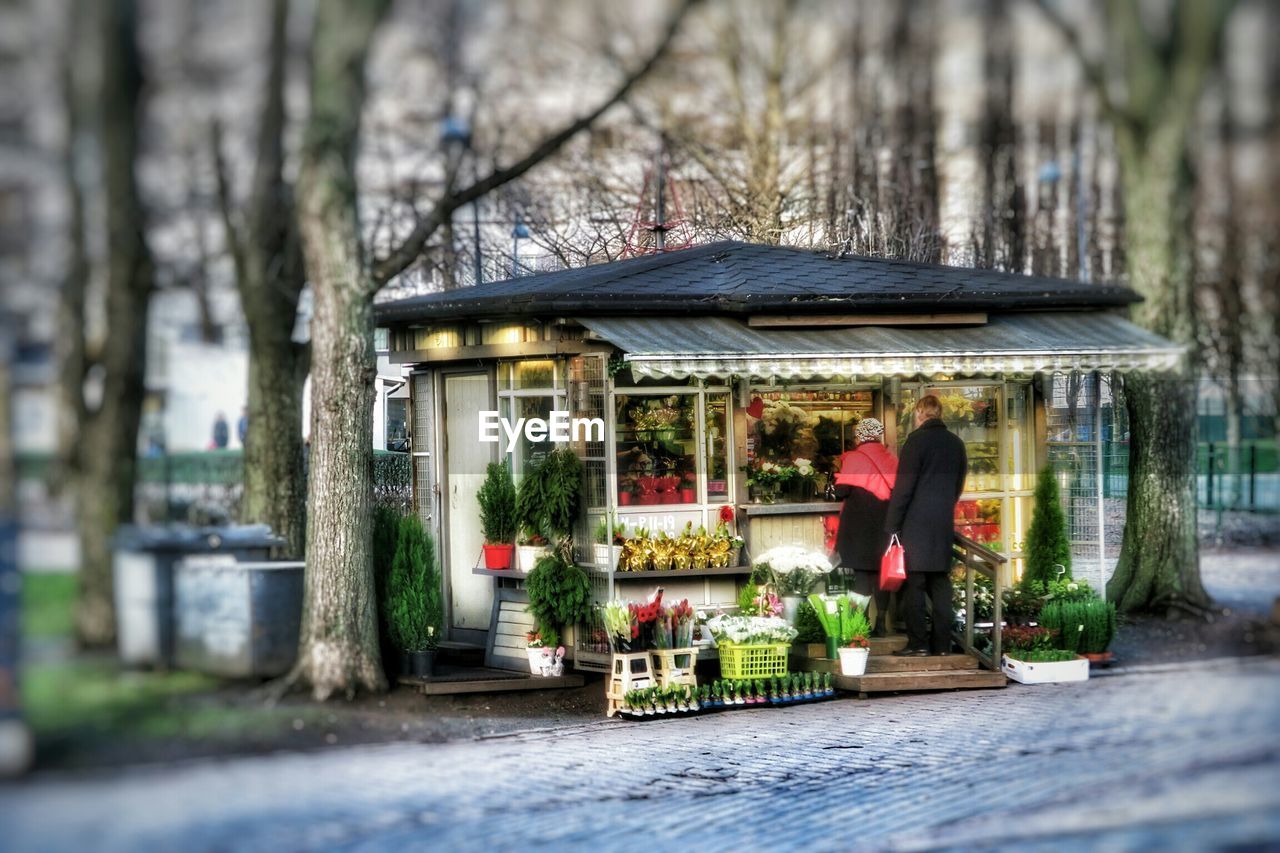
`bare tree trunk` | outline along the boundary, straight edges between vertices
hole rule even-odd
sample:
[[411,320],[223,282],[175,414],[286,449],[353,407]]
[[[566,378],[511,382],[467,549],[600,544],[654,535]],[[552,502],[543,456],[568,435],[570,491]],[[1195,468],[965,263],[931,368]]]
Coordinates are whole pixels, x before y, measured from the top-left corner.
[[214,136],[214,152],[224,227],[235,264],[238,290],[249,331],[248,429],[244,449],[244,489],[240,514],[245,523],[266,523],[287,541],[290,555],[302,556],[306,535],[306,484],[302,436],[302,392],[308,366],[307,348],[291,339],[305,277],[292,190],[284,176],[286,26],[289,0],[273,0],[270,11],[271,36],[267,50],[268,79],[258,125],[255,168],[242,228],[236,224],[217,132]]
[[371,555],[372,471],[372,412],[375,372],[373,345],[372,297],[376,289],[364,256],[357,213],[354,163],[365,91],[364,67],[371,39],[390,3],[384,0],[344,3],[339,0],[320,0],[312,43],[311,112],[305,137],[299,184],[299,223],[306,264],[316,299],[312,323],[312,414],[303,623],[295,675],[310,686],[318,701],[335,694],[385,690],[386,684],[380,661]]
[[102,6],[101,133],[107,227],[108,255],[106,321],[108,330],[100,358],[102,383],[100,407],[89,413],[79,443],[83,463],[77,485],[77,523],[81,552],[81,569],[76,616],[77,638],[86,647],[110,644],[115,632],[111,567],[111,540],[118,524],[132,521],[137,437],[145,386],[147,308],[154,284],[154,271],[144,232],[144,213],[134,174],[137,157],[142,79],[136,40],[136,9],[132,0],[117,0]]
[[[1127,518],[1119,563],[1106,589],[1121,611],[1152,610],[1198,610],[1210,602],[1200,580],[1195,491],[1196,399],[1194,372],[1186,368],[1174,376],[1132,375],[1125,379],[1125,397],[1131,432]],[[1142,145],[1127,132],[1121,134],[1119,147],[1127,211],[1127,250],[1131,284],[1146,300],[1134,308],[1135,319],[1145,327],[1188,346],[1194,341],[1190,279],[1183,217],[1187,216],[1190,190],[1185,161],[1185,140],[1170,133],[1156,134]]]

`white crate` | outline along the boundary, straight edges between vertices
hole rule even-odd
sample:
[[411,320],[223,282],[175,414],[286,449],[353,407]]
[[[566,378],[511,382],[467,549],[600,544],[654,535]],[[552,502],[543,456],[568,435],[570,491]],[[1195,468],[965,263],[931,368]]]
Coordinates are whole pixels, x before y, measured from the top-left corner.
[[1018,682],[1026,684],[1056,683],[1086,681],[1089,677],[1089,662],[1086,658],[1078,656],[1073,660],[1057,662],[1039,662],[1031,663],[1010,658],[1006,655],[1002,657],[1002,670],[1006,676]]

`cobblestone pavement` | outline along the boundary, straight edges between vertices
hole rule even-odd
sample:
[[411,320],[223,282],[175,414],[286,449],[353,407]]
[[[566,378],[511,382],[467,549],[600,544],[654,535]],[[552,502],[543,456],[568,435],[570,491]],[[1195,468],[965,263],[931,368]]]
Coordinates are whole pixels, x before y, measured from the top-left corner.
[[1077,684],[838,701],[637,723],[610,721],[484,740],[440,745],[383,745],[203,762],[93,777],[45,777],[0,790],[0,848],[15,850],[266,850],[535,847],[629,849],[681,846],[910,849],[991,844],[1059,849],[1090,846],[1199,848],[1211,844],[1280,844],[1280,660],[1258,658],[1131,673]]

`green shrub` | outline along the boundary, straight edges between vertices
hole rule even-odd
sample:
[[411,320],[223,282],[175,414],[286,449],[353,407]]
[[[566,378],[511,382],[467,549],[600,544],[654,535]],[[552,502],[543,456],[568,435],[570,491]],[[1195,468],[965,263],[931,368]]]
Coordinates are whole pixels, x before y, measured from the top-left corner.
[[374,574],[375,594],[378,605],[379,630],[382,636],[389,637],[389,602],[387,591],[392,563],[396,552],[401,514],[386,506],[375,505],[372,517],[372,561]]
[[569,448],[561,448],[548,453],[543,460],[529,466],[520,484],[516,499],[516,515],[518,526],[528,533],[536,533],[554,541],[570,536],[579,513],[583,468],[582,463]]
[[386,585],[385,602],[388,636],[393,646],[404,651],[432,650],[438,645],[443,623],[443,606],[440,569],[437,562],[434,542],[416,515],[400,519],[394,557],[391,562]]
[[1069,578],[1071,574],[1071,562],[1070,547],[1065,517],[1061,503],[1058,483],[1051,466],[1045,466],[1039,474],[1034,496],[1034,508],[1026,542],[1026,569],[1022,579],[1023,583],[1039,582],[1045,585],[1058,578],[1057,564],[1063,566],[1066,570],[1064,577]]
[[825,642],[826,633],[811,604],[806,598],[800,604],[797,610],[795,626],[798,632],[795,643],[806,644],[812,643],[817,644]]
[[1041,625],[1056,633],[1056,643],[1058,648],[1075,653],[1079,651],[1085,626],[1087,604],[1082,602],[1064,601],[1051,601],[1042,608],[1038,621]]
[[1094,600],[1086,603],[1084,629],[1080,644],[1081,653],[1100,654],[1106,651],[1113,640],[1116,630],[1116,609],[1113,603]]
[[486,479],[476,494],[480,507],[481,522],[485,543],[493,545],[509,544],[514,541],[516,533],[516,492],[508,466],[504,463],[490,463],[487,468]]
[[540,558],[526,579],[526,587],[529,598],[528,610],[534,617],[540,629],[557,629],[570,625],[575,625],[585,619],[589,608],[590,582],[584,571],[558,553],[553,553]]

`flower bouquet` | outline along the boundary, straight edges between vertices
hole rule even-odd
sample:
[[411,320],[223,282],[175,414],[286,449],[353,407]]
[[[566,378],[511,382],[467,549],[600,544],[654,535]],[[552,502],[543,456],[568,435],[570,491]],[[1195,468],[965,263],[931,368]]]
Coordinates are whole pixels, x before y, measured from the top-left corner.
[[761,554],[753,564],[755,577],[765,577],[782,595],[806,596],[821,577],[832,570],[830,560],[822,553],[798,546],[777,546]]

